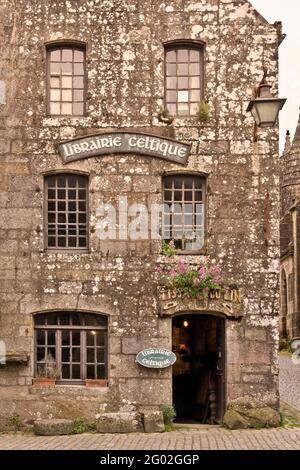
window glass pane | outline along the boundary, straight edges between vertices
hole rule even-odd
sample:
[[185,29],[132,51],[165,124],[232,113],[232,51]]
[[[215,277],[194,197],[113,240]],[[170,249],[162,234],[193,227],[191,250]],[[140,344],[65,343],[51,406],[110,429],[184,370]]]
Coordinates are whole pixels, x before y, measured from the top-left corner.
[[80,348],[76,347],[78,348],[72,348],[72,361],[73,363],[77,363],[80,362]]
[[190,100],[193,102],[199,102],[200,100],[200,90],[192,90],[190,93]]
[[74,103],[73,106],[73,114],[76,115],[83,115],[83,103]]
[[176,102],[177,98],[177,92],[175,91],[168,91],[166,95],[167,102]]
[[177,52],[177,61],[180,62],[188,62],[189,58],[188,50],[183,49],[179,49]]
[[189,111],[189,105],[184,103],[178,103],[178,114],[181,115],[187,115]]
[[72,90],[62,90],[62,101],[72,101]]
[[190,106],[190,114],[192,115],[196,115],[196,114],[198,107],[198,103],[192,103]]
[[74,66],[74,75],[84,75],[84,67],[83,63],[75,63]]
[[57,62],[51,62],[50,65],[50,74],[53,75],[60,75],[61,69],[61,63]]
[[34,320],[36,325],[45,325],[46,316],[44,315],[36,315],[35,317],[34,315]]
[[72,365],[72,378],[74,379],[78,379],[82,378],[80,376],[80,365]]
[[105,361],[105,353],[104,349],[100,348],[97,348],[97,363],[104,363]]
[[51,89],[50,92],[50,100],[53,101],[60,101],[61,97],[61,94],[59,89]]
[[200,51],[191,49],[190,52],[190,61],[193,62],[200,62]]
[[86,334],[86,342],[87,346],[94,346],[95,342],[95,334],[97,334],[93,331],[87,331]]
[[200,73],[200,64],[198,63],[191,63],[189,67],[189,71],[190,75],[199,75]]
[[98,365],[97,368],[97,379],[105,379],[105,366],[101,365]]
[[93,365],[87,365],[87,374],[86,372],[87,379],[93,379],[97,378],[95,376],[95,366]]
[[56,103],[52,102],[50,104],[50,114],[55,115],[61,114],[60,113],[60,103]]
[[72,334],[72,344],[75,345],[80,345],[80,331],[76,330],[78,331],[73,331]]
[[51,77],[50,80],[50,84],[51,88],[59,88],[60,86],[60,81],[59,77]]
[[188,64],[178,64],[178,75],[183,75],[185,76],[189,74],[189,68]]
[[70,372],[70,366],[65,364],[63,365],[62,366],[62,379],[69,379],[71,377]]
[[39,346],[45,344],[46,344],[46,342],[45,331],[43,330],[37,330],[36,335],[36,342]]
[[166,54],[166,61],[169,62],[176,62],[176,53],[173,49],[172,51],[167,51]]
[[55,345],[56,343],[55,335],[55,331],[51,330],[48,330],[47,334],[48,338],[47,339],[48,345]]
[[191,89],[199,89],[200,87],[200,77],[190,77],[189,80],[189,85]]
[[83,51],[75,50],[74,53],[74,62],[83,62],[84,60],[84,53]]
[[40,361],[44,361],[45,359],[45,348],[41,347],[37,347],[36,361],[37,359],[38,363]]
[[106,332],[102,331],[98,331],[97,333],[96,342],[97,346],[105,346],[105,340]]
[[168,108],[170,115],[175,116],[176,114],[176,104],[174,104],[168,103]]
[[73,87],[76,88],[84,88],[84,81],[83,77],[79,76],[75,76],[73,79]]
[[176,77],[167,77],[166,85],[167,89],[176,89],[177,87],[177,81]]
[[93,348],[87,348],[87,362],[90,363],[94,363],[95,361],[95,349]]
[[84,97],[83,90],[79,89],[80,90],[75,89],[73,93],[74,95],[74,101],[83,101]]
[[176,76],[176,64],[172,64],[168,63],[167,65],[166,63],[166,70],[167,76]]
[[50,52],[51,61],[54,62],[59,62],[61,58],[61,51],[60,49],[58,50],[54,50]]
[[71,49],[63,49],[62,52],[62,61],[65,62],[72,62],[73,58],[73,50]]
[[70,362],[70,348],[67,348],[63,347],[62,350],[62,362],[68,362],[66,363]]
[[178,77],[178,89],[188,89],[188,85],[189,81],[188,77]]
[[62,87],[63,88],[72,88],[72,77],[63,76],[61,79]]
[[61,106],[61,113],[64,115],[71,115],[72,113],[72,104],[70,103],[62,103]]
[[72,75],[72,63],[71,63],[65,62],[67,63],[62,63],[61,65],[61,69],[62,75]]
[[189,92],[187,91],[178,91],[178,102],[188,102],[189,98]]

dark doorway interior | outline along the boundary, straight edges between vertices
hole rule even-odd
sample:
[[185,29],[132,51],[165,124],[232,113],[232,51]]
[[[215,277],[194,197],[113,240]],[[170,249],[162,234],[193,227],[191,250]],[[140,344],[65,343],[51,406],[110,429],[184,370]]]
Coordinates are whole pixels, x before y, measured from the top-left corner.
[[224,411],[224,330],[224,319],[215,316],[198,314],[191,314],[173,317],[173,350],[177,357],[177,361],[173,367],[173,402],[177,415],[177,421],[197,421],[203,423],[213,424],[222,422]]

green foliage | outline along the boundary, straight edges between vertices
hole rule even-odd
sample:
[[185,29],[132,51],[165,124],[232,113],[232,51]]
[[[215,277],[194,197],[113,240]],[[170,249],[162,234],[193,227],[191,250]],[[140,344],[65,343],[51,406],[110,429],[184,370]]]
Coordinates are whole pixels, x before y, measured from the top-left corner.
[[160,111],[161,116],[165,118],[166,118],[170,117],[170,113],[169,109],[165,106],[161,106]]
[[279,351],[286,351],[291,352],[290,343],[288,338],[286,337],[281,337],[279,341]]
[[206,122],[208,121],[211,110],[209,103],[203,100],[200,102],[199,102],[196,110],[196,114],[200,122]]
[[174,244],[174,243],[172,240],[168,243],[164,241],[163,243],[162,250],[161,254],[167,257],[174,257],[176,254],[176,250]]
[[163,405],[162,405],[161,409],[162,409],[165,428],[165,429],[167,432],[171,431],[173,428],[173,422],[176,417],[176,412],[173,406]]
[[95,432],[96,430],[96,422],[89,422],[85,420],[85,419],[81,417],[78,417],[74,419],[73,423],[73,427],[72,434],[79,434],[87,432]]
[[9,417],[9,424],[16,430],[20,430],[21,426],[21,420],[19,415],[13,415]]
[[73,426],[72,434],[80,434],[88,431],[88,426],[86,422],[83,418],[79,417],[78,417],[74,419]]

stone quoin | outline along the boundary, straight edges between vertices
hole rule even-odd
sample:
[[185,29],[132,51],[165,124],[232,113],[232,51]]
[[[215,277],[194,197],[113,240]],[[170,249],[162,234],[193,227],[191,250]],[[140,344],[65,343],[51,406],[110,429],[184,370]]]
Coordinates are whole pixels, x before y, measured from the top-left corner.
[[[278,416],[279,403],[277,358],[279,295],[279,180],[278,127],[255,129],[253,117],[245,111],[267,68],[273,96],[278,92],[278,47],[283,38],[280,21],[270,25],[247,0],[125,1],[89,0],[0,0],[0,45],[1,49],[0,94],[0,343],[7,359],[0,364],[0,429],[12,429],[16,421],[26,427],[36,420],[81,418],[97,425],[98,432],[143,429],[143,416],[162,420],[162,408],[174,406],[179,419],[211,424],[221,424],[229,411],[237,423],[243,410],[265,424],[266,416]],[[198,274],[193,287],[200,285],[205,265],[221,289],[204,290],[194,297],[165,283],[164,268],[177,263],[183,274],[191,265]],[[172,351],[177,361],[170,367],[155,369],[138,365],[136,355],[147,348]],[[115,207],[117,237],[98,237],[99,207]],[[159,215],[158,238],[151,237],[152,217],[143,218],[144,210],[156,205],[165,207]],[[175,258],[162,256],[163,243],[177,252]],[[127,237],[127,222],[135,225],[135,238]]]

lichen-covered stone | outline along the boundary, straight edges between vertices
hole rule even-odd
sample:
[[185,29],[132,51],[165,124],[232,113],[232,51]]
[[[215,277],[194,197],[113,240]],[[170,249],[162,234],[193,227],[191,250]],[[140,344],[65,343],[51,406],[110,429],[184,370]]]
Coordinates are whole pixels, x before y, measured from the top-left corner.
[[224,420],[223,421],[224,425],[230,429],[245,429],[249,427],[247,421],[241,414],[234,410],[230,409],[228,410],[227,410],[224,416]]
[[149,411],[143,413],[143,419],[144,429],[146,433],[164,432],[165,430],[164,420],[162,411]]
[[281,419],[278,410],[275,410],[269,407],[263,407],[261,408],[246,408],[230,409],[225,413],[224,420],[224,425],[230,429],[262,428],[267,427],[276,427],[280,426]]
[[71,433],[73,429],[73,421],[65,419],[47,419],[43,420],[36,420],[34,423],[34,433],[37,435],[49,436],[58,435],[66,435]]
[[122,412],[116,413],[105,413],[100,416],[97,420],[96,425],[96,429],[98,433],[120,433],[143,432],[142,420],[140,415],[136,413]]
[[[96,229],[99,200],[116,205],[119,195],[126,196],[129,204],[160,204],[162,200],[162,176],[169,172],[194,172],[207,175],[206,248],[202,255],[185,255],[187,262],[196,263],[210,258],[221,265],[225,278],[232,280],[243,290],[240,321],[226,319],[226,333],[227,407],[239,405],[278,407],[277,341],[278,337],[279,205],[278,127],[257,130],[257,143],[253,138],[254,120],[245,110],[253,94],[253,87],[260,83],[266,66],[274,97],[278,89],[278,44],[281,38],[280,24],[270,24],[257,13],[248,1],[222,0],[151,1],[142,3],[138,0],[58,0],[0,0],[0,80],[4,82],[5,100],[0,98],[0,308],[1,340],[5,341],[7,351],[25,352],[31,355],[28,364],[8,364],[0,369],[0,417],[6,422],[10,416],[19,415],[21,420],[82,417],[92,422],[104,413],[122,411],[137,412],[144,406],[172,405],[172,370],[155,371],[137,366],[134,354],[146,347],[157,346],[172,349],[172,319],[159,317],[157,288],[160,281],[156,269],[160,261],[161,240],[99,240]],[[63,309],[104,314],[109,317],[108,387],[96,389],[61,385],[45,389],[32,387],[34,352],[34,313]],[[44,207],[45,203],[44,175],[50,172],[80,172],[89,176],[89,253],[49,252],[45,249]],[[164,94],[164,44],[177,39],[205,42],[205,60],[204,98],[212,105],[209,121],[203,125],[195,118],[176,117],[171,126],[159,121]],[[189,160],[185,166],[142,155],[109,155],[63,164],[56,146],[61,141],[96,133],[125,129],[179,140],[192,145]],[[66,41],[76,39],[87,45],[87,115],[80,117],[47,115],[45,46],[53,41]]]

